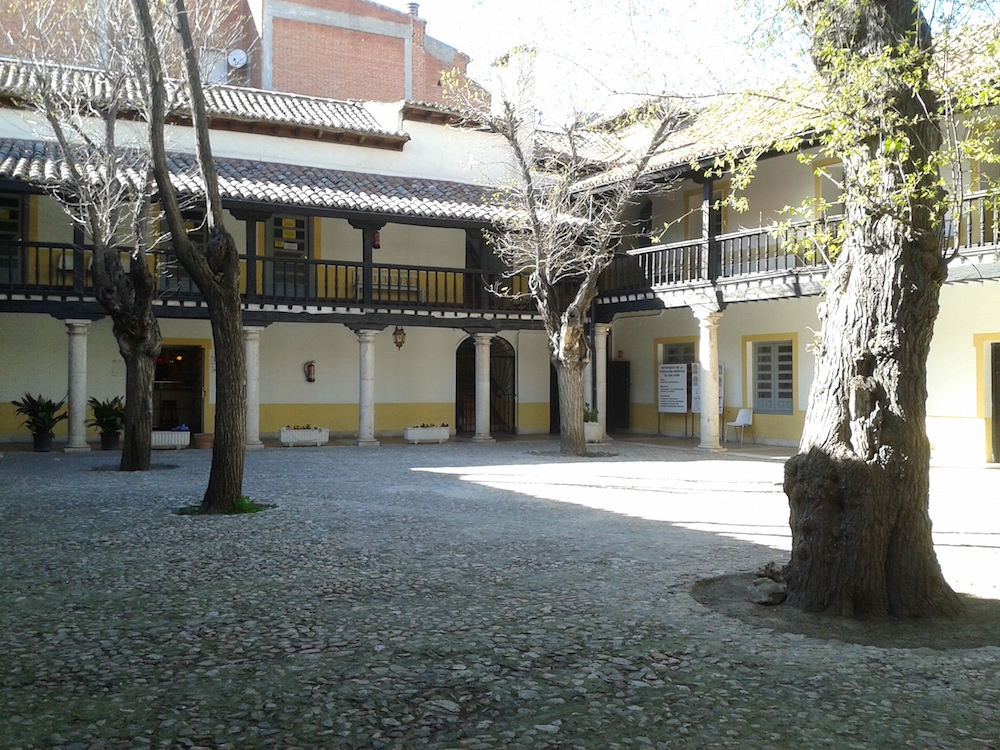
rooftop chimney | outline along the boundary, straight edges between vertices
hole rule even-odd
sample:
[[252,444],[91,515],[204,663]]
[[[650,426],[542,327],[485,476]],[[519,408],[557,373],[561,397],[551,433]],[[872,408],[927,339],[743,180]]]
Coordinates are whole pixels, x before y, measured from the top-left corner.
[[415,2],[409,2],[408,5],[408,12],[412,17],[417,18],[419,17],[419,4]]

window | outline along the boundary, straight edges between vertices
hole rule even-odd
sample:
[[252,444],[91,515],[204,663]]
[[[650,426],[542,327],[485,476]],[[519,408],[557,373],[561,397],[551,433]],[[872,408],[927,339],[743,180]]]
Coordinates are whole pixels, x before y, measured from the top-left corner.
[[22,283],[22,249],[15,244],[24,241],[25,211],[23,196],[8,194],[0,194],[0,283],[11,284]]
[[789,341],[757,342],[753,343],[754,381],[754,410],[760,413],[783,414],[792,414],[794,410],[794,359],[793,342]]
[[304,216],[278,215],[267,220],[265,255],[270,259],[265,266],[265,290],[267,294],[284,299],[305,299],[315,287],[315,270],[309,262],[312,245],[311,218]]
[[694,342],[686,342],[688,343],[668,344],[663,345],[663,364],[690,364],[695,362],[695,346]]
[[[703,237],[703,218],[702,214],[703,190],[695,190],[685,194],[686,203],[685,228],[685,240],[696,240]],[[713,238],[726,233],[726,210],[725,201],[728,190],[727,185],[713,189],[710,213],[710,219]]]

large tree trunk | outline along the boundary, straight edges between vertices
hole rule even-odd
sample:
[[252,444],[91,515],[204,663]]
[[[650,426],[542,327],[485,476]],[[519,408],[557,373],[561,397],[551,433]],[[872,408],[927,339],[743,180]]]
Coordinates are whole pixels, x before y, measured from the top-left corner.
[[[933,95],[920,91],[920,102],[912,90],[886,79],[883,91],[868,92],[869,100],[904,116],[893,132],[880,134],[843,149],[848,235],[832,273],[820,315],[823,325],[800,452],[786,463],[784,489],[789,499],[793,554],[785,572],[789,603],[805,610],[849,616],[905,616],[954,615],[962,604],[944,580],[933,549],[928,504],[930,450],[925,428],[926,362],[938,307],[939,287],[947,275],[940,244],[944,205],[926,197],[935,193],[935,173],[923,171],[941,138],[934,121],[922,108],[933,110]],[[911,0],[812,2],[799,7],[814,29],[814,59],[831,92],[843,81],[831,76],[818,50],[835,41],[860,57],[879,53],[885,46],[898,44],[923,23]],[[907,137],[912,148],[902,162],[887,150],[888,136]],[[873,205],[887,206],[903,193],[910,197],[897,216],[870,209]],[[918,175],[918,190],[907,191],[903,183],[910,175]]]
[[586,363],[578,361],[564,361],[556,359],[554,363],[556,370],[558,386],[560,417],[560,453],[570,455],[586,455],[586,446],[583,415],[583,374]]
[[[585,395],[583,391],[583,373],[589,361],[589,348],[580,309],[574,302],[560,317],[558,329],[549,334],[551,356],[556,370],[559,393],[560,423],[560,450],[562,454],[583,456],[587,453],[583,422],[583,407]],[[546,316],[547,321],[555,316]]]
[[151,463],[152,397],[155,374],[155,363],[161,349],[162,340],[159,326],[152,307],[155,284],[147,265],[144,252],[133,258],[129,272],[125,274],[117,252],[106,248],[95,248],[95,283],[98,288],[98,300],[113,320],[113,331],[126,366],[125,429],[120,471],[148,471]]
[[156,347],[132,347],[127,351],[121,340],[118,344],[126,364],[125,431],[120,471],[148,471],[151,463],[152,396],[155,374],[155,365],[160,349],[160,339],[158,326],[156,326]]
[[209,481],[201,506],[201,513],[228,513],[234,509],[242,491],[246,444],[246,360],[238,285],[233,283],[221,290],[214,290],[208,300],[216,355],[216,422],[212,462]]

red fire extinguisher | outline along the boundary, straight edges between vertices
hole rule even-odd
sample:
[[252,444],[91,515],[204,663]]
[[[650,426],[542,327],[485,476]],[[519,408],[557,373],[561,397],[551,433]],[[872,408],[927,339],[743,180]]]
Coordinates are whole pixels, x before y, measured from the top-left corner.
[[315,382],[316,376],[316,368],[315,361],[307,361],[303,367],[304,371],[307,382]]

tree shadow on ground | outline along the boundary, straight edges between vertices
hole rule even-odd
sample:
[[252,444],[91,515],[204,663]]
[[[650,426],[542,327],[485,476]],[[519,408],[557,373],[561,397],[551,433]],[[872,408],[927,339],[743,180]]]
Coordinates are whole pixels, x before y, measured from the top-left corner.
[[926,648],[938,650],[967,649],[1000,645],[1000,601],[958,594],[966,608],[964,614],[957,618],[900,619],[896,618],[858,620],[806,613],[786,605],[768,606],[751,603],[746,596],[747,587],[755,577],[751,572],[699,580],[692,588],[692,598],[710,609],[758,628],[772,629],[777,632],[802,634],[812,638],[887,648]]

